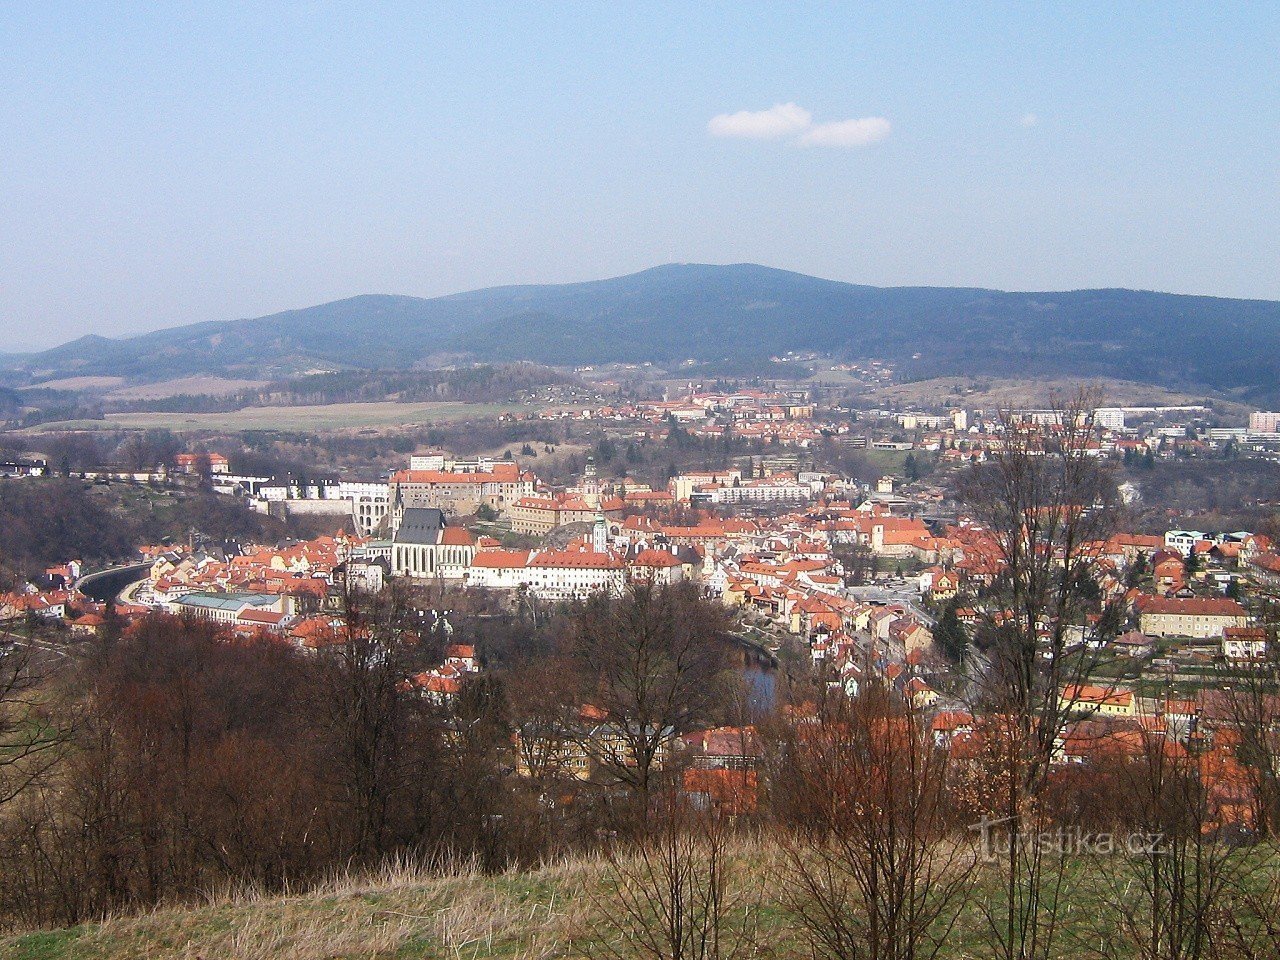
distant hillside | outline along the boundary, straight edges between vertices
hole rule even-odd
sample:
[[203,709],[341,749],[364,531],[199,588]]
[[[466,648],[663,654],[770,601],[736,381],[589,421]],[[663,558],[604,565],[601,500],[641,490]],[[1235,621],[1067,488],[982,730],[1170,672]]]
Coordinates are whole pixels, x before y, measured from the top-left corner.
[[760,360],[792,350],[895,360],[913,375],[980,374],[1071,374],[1236,390],[1243,396],[1266,396],[1280,379],[1280,303],[1121,290],[1021,293],[965,288],[881,288],[830,281],[765,267],[746,265],[667,265],[620,278],[565,285],[499,287],[435,299],[368,295],[255,319],[204,323],[118,340],[90,336],[42,353],[0,358],[13,383],[70,376],[113,375],[145,380],[211,373],[259,378],[283,376],[315,368],[402,368],[449,356],[488,361],[525,359],[553,364]]

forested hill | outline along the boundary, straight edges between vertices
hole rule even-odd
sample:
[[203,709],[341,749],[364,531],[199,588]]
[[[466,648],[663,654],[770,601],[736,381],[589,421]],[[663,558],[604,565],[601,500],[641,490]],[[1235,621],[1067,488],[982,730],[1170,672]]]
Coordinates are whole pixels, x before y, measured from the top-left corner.
[[120,341],[91,336],[42,353],[7,357],[3,363],[13,383],[69,376],[118,375],[145,381],[204,373],[264,378],[319,368],[402,368],[441,359],[530,360],[554,364],[596,364],[608,362],[759,361],[793,350],[896,360],[914,374],[1072,374],[1263,392],[1280,380],[1280,303],[1112,289],[1048,293],[1012,293],[973,288],[873,287],[831,281],[755,265],[668,265],[613,279],[562,285],[500,287],[433,299],[368,295],[264,317],[172,328]]

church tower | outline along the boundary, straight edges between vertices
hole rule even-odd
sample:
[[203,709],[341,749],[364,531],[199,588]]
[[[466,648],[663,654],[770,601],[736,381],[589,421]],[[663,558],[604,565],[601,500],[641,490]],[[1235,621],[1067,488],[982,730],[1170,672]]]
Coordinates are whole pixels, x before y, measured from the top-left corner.
[[599,508],[601,501],[601,485],[593,455],[588,455],[584,469],[584,476],[581,488],[583,499],[591,506]]
[[395,495],[391,510],[389,511],[390,523],[390,533],[393,537],[399,530],[403,517],[405,507],[401,488],[397,485],[395,489]]

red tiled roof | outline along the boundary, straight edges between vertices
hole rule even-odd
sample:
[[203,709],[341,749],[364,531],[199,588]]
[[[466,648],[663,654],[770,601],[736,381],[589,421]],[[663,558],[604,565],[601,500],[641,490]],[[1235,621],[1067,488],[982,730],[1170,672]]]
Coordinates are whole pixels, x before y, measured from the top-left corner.
[[1175,598],[1144,596],[1139,598],[1137,605],[1141,613],[1180,615],[1246,617],[1246,611],[1237,601],[1224,597],[1207,597]]
[[474,545],[475,541],[469,531],[462,527],[454,526],[446,526],[441,533],[440,542],[442,545],[465,546],[470,546]]
[[537,554],[527,565],[536,568],[603,569],[621,569],[623,565],[620,560],[610,554],[591,551],[555,550],[547,550]]
[[474,557],[471,565],[475,567],[490,568],[522,568],[528,565],[530,551],[494,549],[478,552]]
[[681,566],[680,560],[669,552],[651,548],[642,551],[633,559],[632,564],[636,566],[659,568],[669,568]]

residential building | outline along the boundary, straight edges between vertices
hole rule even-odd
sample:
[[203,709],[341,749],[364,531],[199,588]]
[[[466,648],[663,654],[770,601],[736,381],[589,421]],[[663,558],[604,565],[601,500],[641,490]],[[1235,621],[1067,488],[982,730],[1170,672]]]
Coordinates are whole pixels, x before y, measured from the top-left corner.
[[1173,636],[1195,638],[1221,638],[1228,627],[1247,627],[1247,613],[1239,603],[1226,597],[1143,597],[1139,599],[1140,627],[1143,634],[1154,637]]
[[1260,627],[1226,627],[1223,632],[1221,643],[1221,651],[1226,660],[1233,663],[1245,663],[1263,660],[1267,654],[1268,640],[1266,630]]
[[1274,433],[1280,432],[1280,412],[1258,411],[1251,413],[1249,420],[1249,432]]

